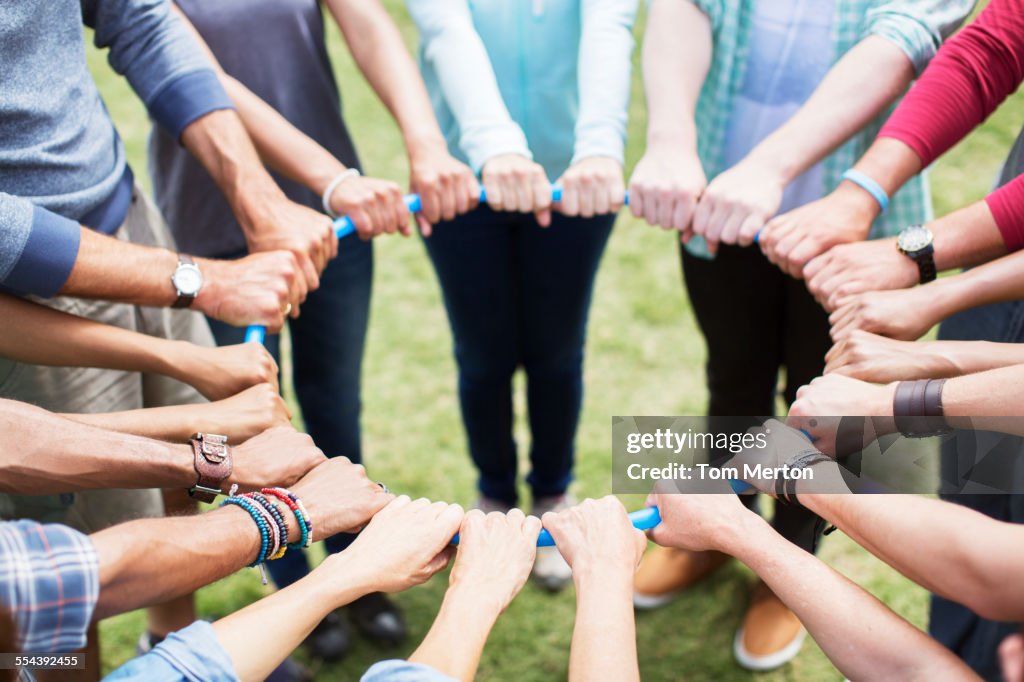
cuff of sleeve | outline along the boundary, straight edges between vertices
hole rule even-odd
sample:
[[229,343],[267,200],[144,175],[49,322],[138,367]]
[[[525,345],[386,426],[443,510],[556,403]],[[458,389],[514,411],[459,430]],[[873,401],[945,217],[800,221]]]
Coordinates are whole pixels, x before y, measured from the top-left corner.
[[457,682],[452,678],[431,667],[421,664],[396,659],[383,661],[376,663],[360,678],[360,682]]
[[197,621],[191,625],[170,635],[152,650],[151,654],[161,657],[187,680],[204,680],[233,681],[238,679],[229,655],[216,638],[215,632],[211,624],[205,621]]
[[893,43],[902,50],[911,61],[916,74],[920,75],[935,56],[940,44],[940,38],[934,35],[923,25],[919,21],[897,13],[882,13],[875,16],[868,26],[866,35],[877,35],[884,38]]
[[571,164],[574,164],[584,159],[592,157],[608,157],[617,161],[620,165],[624,165],[624,143],[618,135],[612,132],[598,134],[597,130],[591,135],[578,135]]
[[57,294],[67,281],[77,258],[80,242],[80,225],[76,222],[37,206],[33,206],[31,231],[20,258],[2,282],[5,288],[23,295],[30,294],[48,298]]
[[991,193],[986,200],[1006,245],[1009,251],[1013,252],[1024,248],[1024,176],[1020,176]]
[[517,154],[533,160],[533,156],[524,135],[517,125],[513,124],[501,129],[480,130],[464,134],[461,141],[462,146],[471,167],[478,175],[487,161],[494,157],[509,154]]
[[210,68],[188,73],[172,81],[148,102],[148,108],[155,121],[176,139],[180,139],[182,132],[192,123],[203,116],[216,110],[233,109],[234,105],[226,93],[215,73]]

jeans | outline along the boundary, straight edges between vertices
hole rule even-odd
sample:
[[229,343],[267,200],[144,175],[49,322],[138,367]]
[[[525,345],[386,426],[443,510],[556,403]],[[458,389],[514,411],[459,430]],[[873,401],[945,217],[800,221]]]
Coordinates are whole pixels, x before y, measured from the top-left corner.
[[[301,317],[289,321],[292,349],[293,382],[306,429],[317,445],[328,457],[344,455],[357,464],[362,460],[360,419],[361,401],[361,368],[368,322],[373,265],[372,244],[352,235],[340,241],[338,255],[323,272],[319,288],[310,294],[301,308]],[[293,551],[266,565],[278,587],[285,587],[304,577],[310,569],[304,553]],[[210,326],[219,345],[242,343],[245,330],[210,319]],[[341,552],[353,541],[354,535],[342,534],[326,539],[327,552]],[[266,346],[276,360],[280,358],[278,335],[267,335]]]
[[616,217],[612,215],[583,219],[554,214],[550,228],[541,228],[532,215],[494,212],[485,206],[450,222],[438,224],[425,243],[440,282],[454,340],[454,353],[458,368],[458,392],[470,454],[479,472],[478,487],[483,496],[514,505],[517,500],[517,451],[513,433],[513,373],[522,366],[527,380],[528,417],[532,436],[529,483],[534,499],[564,494],[572,478],[575,436],[583,397],[583,363],[587,320],[596,272]]
[[[929,633],[937,640],[962,658],[978,675],[987,680],[1001,680],[996,649],[1005,637],[1019,630],[1019,625],[988,620],[980,617],[964,606],[939,596],[932,594]],[[1024,342],[1024,300],[969,309],[950,318],[940,325],[939,338],[943,340],[981,340],[1018,343]],[[1024,523],[1024,495],[976,494],[958,494],[955,489],[939,491],[942,498],[980,512],[1000,521]],[[969,467],[971,462],[964,461],[971,453],[958,451],[956,441],[943,443],[941,454],[942,477],[944,481],[956,481],[958,473]],[[1024,456],[1024,440],[1004,438],[1001,447],[1015,447]],[[1024,466],[1018,465],[1016,473],[1017,485],[1024,472]],[[999,548],[993,548],[994,556]]]
[[[805,284],[790,277],[771,264],[757,248],[721,245],[714,261],[696,257],[681,249],[684,280],[698,324],[705,338],[708,350],[706,373],[710,397],[708,411],[709,417],[770,416],[774,414],[780,368],[786,369],[786,383],[783,393],[786,404],[792,404],[798,388],[823,373],[825,356],[831,346],[828,316],[807,290]],[[772,525],[782,536],[808,551],[815,550],[821,527],[818,517],[802,507],[776,504]],[[749,507],[755,507],[757,496],[745,495],[740,498]]]

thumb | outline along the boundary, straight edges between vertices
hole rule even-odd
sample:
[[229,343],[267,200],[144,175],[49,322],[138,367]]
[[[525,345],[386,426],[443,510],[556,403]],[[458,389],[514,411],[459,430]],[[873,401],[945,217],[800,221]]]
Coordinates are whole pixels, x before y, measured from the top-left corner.
[[425,216],[416,212],[415,217],[422,235],[424,238],[430,237],[432,233],[432,224],[427,220]]

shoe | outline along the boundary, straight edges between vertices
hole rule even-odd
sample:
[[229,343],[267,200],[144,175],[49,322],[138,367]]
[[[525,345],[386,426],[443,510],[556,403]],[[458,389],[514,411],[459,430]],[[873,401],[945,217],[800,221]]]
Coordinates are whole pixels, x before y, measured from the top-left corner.
[[[572,580],[572,572],[556,546],[538,547],[531,577],[536,584],[547,591],[556,592],[564,588]],[[531,513],[534,517],[541,518],[546,512],[559,512],[576,504],[575,499],[569,495],[562,495],[535,499]]]
[[335,613],[329,613],[313,630],[306,638],[303,644],[312,658],[329,663],[340,661],[352,649],[352,636],[349,624]]
[[406,639],[408,632],[403,616],[395,604],[382,593],[370,593],[350,604],[347,608],[351,620],[357,631],[368,639],[393,645],[397,645]]
[[471,508],[479,510],[486,514],[493,512],[506,513],[511,510],[514,506],[497,499],[484,496],[480,496],[473,504]]
[[165,637],[156,635],[146,630],[141,634],[137,643],[135,653],[137,657],[148,653],[162,641]]
[[705,578],[719,568],[729,559],[728,555],[714,551],[702,551],[698,552],[660,547],[655,547],[644,554],[635,575],[633,601],[635,608],[645,610],[653,609],[666,605],[688,588]]
[[312,674],[309,670],[299,663],[290,658],[287,658],[266,677],[264,682],[312,682],[314,678]]
[[767,671],[780,667],[794,658],[798,653],[806,636],[806,631],[795,614],[762,582],[758,581],[742,624],[734,639],[734,655],[740,666],[752,671]]

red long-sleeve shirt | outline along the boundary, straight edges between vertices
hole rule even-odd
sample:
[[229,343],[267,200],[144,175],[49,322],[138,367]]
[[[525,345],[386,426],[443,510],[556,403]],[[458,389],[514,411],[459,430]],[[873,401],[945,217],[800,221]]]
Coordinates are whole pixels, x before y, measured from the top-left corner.
[[[882,129],[879,136],[901,140],[917,153],[926,167],[983,122],[1024,80],[1024,0],[993,0],[976,20],[944,45]],[[1019,176],[989,195],[986,200],[1008,248],[1013,251],[1024,247],[1024,176]]]

